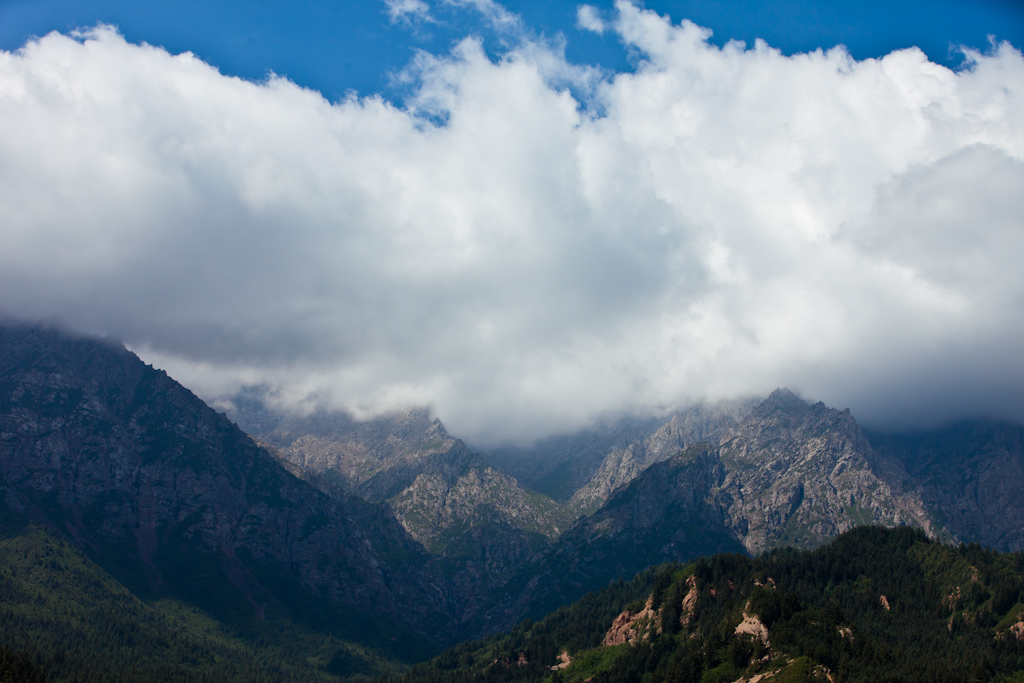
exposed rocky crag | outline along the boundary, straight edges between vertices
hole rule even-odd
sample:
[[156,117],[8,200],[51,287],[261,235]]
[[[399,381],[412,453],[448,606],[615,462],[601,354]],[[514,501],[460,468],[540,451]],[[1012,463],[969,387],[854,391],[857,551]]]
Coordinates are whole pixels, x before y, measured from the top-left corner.
[[881,462],[849,412],[832,409],[821,403],[810,405],[787,390],[780,388],[763,401],[739,427],[718,445],[718,456],[729,473],[712,497],[725,509],[728,523],[749,552],[756,554],[781,545],[812,548],[859,524],[901,525],[908,524],[921,527],[934,536],[933,522],[918,495],[904,489],[904,474],[892,463]]
[[469,450],[464,443],[449,436],[441,422],[424,411],[407,411],[360,423],[341,413],[318,412],[306,417],[285,416],[266,409],[253,393],[236,398],[234,414],[279,457],[289,470],[329,495],[344,499],[351,493],[387,507],[402,526],[431,553],[448,578],[454,601],[463,620],[471,619],[492,591],[501,588],[528,559],[547,548],[571,524],[575,517],[549,497],[524,489],[515,479],[491,466],[483,457]]
[[643,439],[638,439],[621,448],[612,448],[603,459],[598,469],[588,482],[574,493],[569,503],[570,509],[579,514],[592,514],[608,499],[614,491],[628,483],[651,465],[666,460],[692,444],[702,442],[717,443],[735,430],[757,402],[753,400],[743,400],[695,405],[674,416]]
[[298,612],[316,607],[322,620],[354,609],[381,617],[442,641],[454,628],[452,601],[444,576],[425,551],[382,508],[330,498],[285,471],[274,458],[228,420],[163,373],[148,366],[119,345],[36,327],[5,326],[0,328],[0,490],[9,513],[34,519],[64,536],[132,590],[143,596],[175,595],[214,613],[261,616],[266,609],[277,607]]
[[342,412],[320,409],[308,415],[297,415],[266,408],[266,393],[257,387],[240,392],[232,401],[228,414],[242,429],[272,447],[310,481],[326,492],[351,492],[373,502],[381,502],[396,494],[395,481],[401,481],[425,459],[432,455],[447,452],[456,443],[438,419],[432,418],[427,410],[411,410],[362,421],[355,420]]
[[652,598],[649,597],[641,610],[634,614],[628,609],[623,611],[613,622],[601,642],[601,647],[609,647],[627,643],[635,645],[645,640],[649,640],[652,635],[658,635],[662,632],[661,615],[652,608]]

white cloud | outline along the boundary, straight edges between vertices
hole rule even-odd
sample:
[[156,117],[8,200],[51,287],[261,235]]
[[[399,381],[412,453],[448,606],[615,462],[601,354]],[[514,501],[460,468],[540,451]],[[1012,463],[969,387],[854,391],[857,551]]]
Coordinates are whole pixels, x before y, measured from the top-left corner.
[[469,39],[444,57],[423,55],[412,67],[422,85],[407,111],[375,97],[332,103],[281,78],[257,84],[223,76],[194,57],[127,43],[113,29],[101,28],[78,40],[54,33],[0,58],[0,313],[58,320],[81,329],[114,334],[203,395],[213,399],[244,383],[269,382],[285,404],[319,399],[366,415],[405,404],[431,404],[453,433],[477,439],[526,438],[583,425],[598,416],[790,386],[877,423],[988,413],[1024,419],[1024,278],[1015,259],[1024,246],[1024,58],[1008,44],[972,57],[971,67],[956,73],[931,62],[916,48],[857,63],[842,49],[787,57],[765,45],[713,47],[705,30],[620,3],[612,29],[644,57],[635,70],[591,85],[592,102],[575,101],[563,82],[593,76],[544,45],[524,42],[495,64]]
[[477,11],[494,29],[508,33],[520,34],[525,28],[521,18],[518,14],[511,12],[502,5],[494,0],[442,0],[448,5],[459,8],[469,7]]
[[598,10],[592,5],[582,4],[577,9],[577,26],[582,29],[590,31],[599,34],[603,34],[606,29],[605,23],[601,18]]
[[410,23],[419,21],[430,20],[429,5],[423,0],[383,0],[388,15],[392,23],[397,23],[406,22]]

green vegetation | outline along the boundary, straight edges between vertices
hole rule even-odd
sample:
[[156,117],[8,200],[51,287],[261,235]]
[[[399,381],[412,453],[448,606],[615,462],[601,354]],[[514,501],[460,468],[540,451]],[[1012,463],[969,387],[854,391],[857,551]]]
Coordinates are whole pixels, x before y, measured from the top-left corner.
[[287,615],[268,612],[263,619],[242,619],[230,625],[206,611],[180,599],[163,599],[145,603],[69,545],[33,524],[12,527],[0,540],[0,681],[43,681],[70,681],[333,681],[397,674],[406,666],[379,652],[301,623]]
[[571,665],[559,678],[564,683],[583,683],[597,674],[612,668],[619,658],[628,654],[630,647],[627,643],[609,647],[601,647],[583,651],[576,656]]
[[[727,683],[765,673],[764,683],[791,683],[832,680],[838,683],[914,681],[937,683],[948,681],[1024,681],[1024,643],[1008,630],[1024,617],[1024,553],[1000,554],[974,544],[956,547],[929,541],[922,532],[906,528],[861,527],[845,534],[829,545],[810,552],[786,548],[756,558],[724,553],[683,565],[667,565],[646,571],[631,582],[619,581],[535,623],[527,620],[505,635],[457,646],[404,674],[403,683],[541,681],[552,683],[667,682]],[[623,608],[635,613],[648,596],[659,613],[662,630],[631,644],[603,648],[600,641]],[[753,614],[767,630],[767,643],[753,633],[737,632],[737,626]],[[564,650],[574,660],[568,668],[551,670]]]
[[0,646],[0,683],[45,683],[45,673],[42,668],[36,666],[24,652],[16,653],[5,647]]
[[[403,683],[546,681],[550,683],[671,682],[727,683],[762,673],[773,683],[889,681],[986,681],[1024,683],[1024,644],[1010,629],[1024,618],[1024,553],[1000,554],[974,544],[956,547],[928,541],[919,530],[861,527],[812,552],[786,548],[756,558],[730,553],[649,569],[628,582],[620,579],[535,623],[526,619],[509,633],[461,644],[413,668],[350,638],[359,628],[378,629],[355,614],[335,618],[299,601],[290,613],[268,608],[262,618],[225,621],[234,612],[205,609],[198,604],[211,597],[200,590],[192,603],[182,597],[142,600],[69,545],[34,524],[10,525],[0,540],[0,681],[365,681],[398,676]],[[601,645],[611,624],[625,609],[636,615],[649,598],[659,620],[632,644]],[[767,630],[767,643],[753,633],[737,633],[737,626],[753,614]],[[571,666],[554,671],[562,651],[572,656]]]

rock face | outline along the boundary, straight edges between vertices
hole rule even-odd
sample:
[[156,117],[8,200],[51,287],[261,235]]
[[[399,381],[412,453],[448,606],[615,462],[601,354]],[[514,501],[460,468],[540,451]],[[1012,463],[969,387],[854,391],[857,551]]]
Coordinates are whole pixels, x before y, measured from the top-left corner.
[[429,550],[451,581],[463,621],[473,621],[493,592],[499,591],[534,554],[545,551],[573,520],[560,505],[543,495],[525,491],[514,479],[500,472],[459,441],[448,452],[429,456],[411,482],[388,502],[400,523]]
[[848,411],[833,410],[820,403],[809,405],[790,392],[781,388],[764,400],[738,428],[718,445],[718,456],[729,473],[713,496],[726,510],[729,524],[749,552],[756,554],[780,545],[812,548],[859,524],[916,525],[931,533],[933,524],[919,496],[903,489],[902,472],[876,458],[869,443]]
[[256,387],[236,395],[228,415],[245,431],[274,449],[316,486],[329,493],[354,493],[373,502],[380,502],[396,494],[395,483],[407,477],[407,473],[431,456],[449,451],[455,443],[440,421],[431,417],[426,410],[412,410],[358,422],[342,412],[319,410],[307,416],[299,416],[268,409],[265,404],[267,397]]
[[557,663],[548,668],[553,671],[557,671],[568,668],[572,663],[572,659],[568,652],[563,650],[559,655]]
[[267,608],[293,610],[318,609],[325,615],[355,609],[389,619],[440,640],[453,630],[451,599],[443,575],[418,544],[382,508],[330,498],[286,472],[274,458],[228,420],[164,374],[118,345],[35,327],[6,326],[0,328],[0,490],[5,508],[57,530],[131,589],[142,595],[182,597],[215,613],[247,611],[259,618]]
[[640,642],[662,632],[660,613],[652,609],[653,599],[649,597],[643,608],[635,614],[627,610],[622,612],[614,621],[602,641],[601,646],[608,647],[628,643],[635,646]]
[[680,625],[684,627],[688,625],[693,617],[696,608],[700,593],[697,587],[697,582],[695,577],[691,576],[686,580],[687,592],[682,601],[679,620]]
[[579,514],[591,515],[608,499],[614,491],[628,483],[653,464],[666,460],[692,444],[703,442],[717,443],[727,435],[732,433],[752,408],[753,401],[733,401],[709,405],[696,405],[674,416],[643,440],[637,440],[622,448],[612,448],[603,459],[598,470],[588,482],[574,493],[569,503],[570,509]]
[[550,545],[572,522],[575,517],[549,497],[524,489],[515,479],[491,466],[484,458],[448,435],[443,425],[424,411],[409,411],[358,423],[342,413],[319,412],[307,417],[287,416],[265,409],[258,395],[242,395],[236,399],[234,413],[253,434],[273,449],[289,470],[331,496],[344,500],[350,492],[387,508],[412,537],[428,550],[449,580],[452,598],[463,621],[472,620],[492,591],[501,588],[524,563]]
[[754,614],[749,614],[744,610],[742,622],[735,627],[734,634],[739,635],[747,635],[758,639],[766,646],[770,646],[768,629],[763,623],[758,615]]

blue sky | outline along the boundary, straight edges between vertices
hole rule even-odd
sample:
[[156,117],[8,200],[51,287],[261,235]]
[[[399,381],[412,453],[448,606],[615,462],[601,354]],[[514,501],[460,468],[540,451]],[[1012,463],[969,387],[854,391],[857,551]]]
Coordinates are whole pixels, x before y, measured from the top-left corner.
[[454,0],[276,3],[0,0],[0,316],[49,321],[118,339],[210,402],[224,406],[243,385],[264,384],[276,406],[293,410],[325,405],[363,416],[427,406],[456,434],[479,444],[533,439],[628,414],[662,415],[696,401],[768,394],[779,385],[852,413],[870,427],[904,429],[981,415],[1024,422],[1024,269],[1024,42],[1020,2],[678,2],[569,4]]
[[[437,23],[392,22],[383,0],[301,0],[296,2],[204,0],[0,0],[0,50],[18,48],[31,36],[106,23],[116,25],[128,40],[162,46],[172,53],[191,51],[226,74],[259,80],[271,71],[318,91],[334,102],[351,88],[363,95],[379,92],[399,101],[404,93],[392,87],[389,76],[405,67],[416,49],[444,54],[454,41],[472,33],[483,37],[492,56],[503,51],[503,36],[491,28],[478,12],[457,4],[431,8]],[[911,45],[921,47],[933,62],[956,65],[961,56],[949,48],[959,44],[985,49],[989,34],[1018,46],[1024,45],[1024,3],[1011,0],[861,0],[854,2],[791,0],[657,0],[643,5],[677,21],[687,18],[714,31],[713,43],[761,38],[788,54],[845,44],[856,59],[877,57]],[[601,65],[616,72],[630,68],[626,51],[614,34],[597,35],[577,28],[577,3],[513,0],[503,6],[521,16],[527,30],[539,36],[564,36],[569,62]],[[610,12],[612,2],[592,2],[598,9]]]

